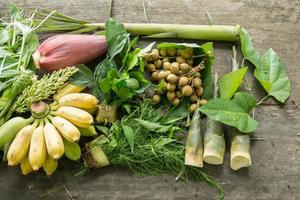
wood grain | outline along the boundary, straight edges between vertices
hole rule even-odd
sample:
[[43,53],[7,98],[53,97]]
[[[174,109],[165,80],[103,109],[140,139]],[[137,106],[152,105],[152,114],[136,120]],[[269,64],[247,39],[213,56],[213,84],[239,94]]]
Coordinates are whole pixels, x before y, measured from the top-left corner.
[[[253,137],[264,137],[264,141],[252,141],[252,167],[235,172],[229,168],[229,151],[226,152],[225,164],[221,166],[205,166],[205,170],[220,181],[225,190],[225,199],[232,200],[300,200],[300,110],[290,101],[289,105],[283,107],[277,106],[261,106],[255,110],[259,126]],[[239,24],[247,28],[254,38],[257,49],[262,53],[271,47],[279,54],[285,66],[292,83],[292,96],[296,102],[300,103],[300,84],[298,83],[300,76],[299,60],[300,56],[300,0],[291,1],[287,0],[227,0],[223,1],[195,0],[172,1],[168,0],[145,0],[146,9],[150,22],[161,23],[207,24],[207,20],[204,10],[208,10],[215,24]],[[61,160],[59,170],[50,178],[45,177],[42,173],[36,173],[22,178],[18,168],[7,168],[4,163],[0,174],[0,185],[1,199],[71,199],[63,185],[67,187],[73,199],[88,200],[98,199],[157,200],[214,199],[216,192],[204,183],[187,182],[189,183],[175,182],[173,177],[165,175],[157,177],[140,177],[132,175],[126,169],[108,168],[91,172],[84,177],[74,177],[80,166],[66,160]],[[97,1],[61,0],[43,1],[39,0],[9,1],[0,0],[0,16],[7,17],[7,9],[11,3],[26,8],[40,7],[50,9],[55,9],[68,15],[95,22],[103,22],[109,15],[109,1]],[[142,5],[142,0],[132,0],[126,1],[114,0],[112,14],[117,19],[123,22],[145,22]],[[215,43],[215,52],[216,58],[215,71],[222,73],[230,71],[231,43]],[[253,86],[253,90],[258,99],[263,97],[265,93],[249,72],[248,77]],[[59,187],[51,192],[45,193],[54,186]]]

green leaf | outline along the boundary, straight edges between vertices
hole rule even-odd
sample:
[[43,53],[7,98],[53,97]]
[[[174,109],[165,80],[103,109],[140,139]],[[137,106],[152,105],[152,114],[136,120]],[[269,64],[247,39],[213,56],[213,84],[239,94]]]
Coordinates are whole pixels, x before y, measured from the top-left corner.
[[202,45],[201,46],[201,52],[206,55],[204,59],[205,68],[201,71],[201,76],[202,78],[204,91],[202,97],[203,98],[207,100],[209,100],[213,98],[213,81],[212,74],[214,61],[213,48],[213,44],[212,42],[208,42]]
[[220,98],[227,99],[231,99],[237,90],[240,86],[243,79],[246,73],[248,68],[246,67],[240,69],[226,74],[221,78],[219,82],[219,86]]
[[96,66],[94,74],[95,85],[93,88],[93,94],[101,101],[103,101],[107,99],[107,96],[100,90],[99,81],[100,80],[105,79],[107,76],[109,71],[114,68],[116,69],[117,68],[115,62],[112,60],[106,58]]
[[260,53],[255,49],[253,45],[253,41],[250,35],[246,29],[242,28],[241,28],[239,32],[240,38],[241,48],[244,59],[248,60],[249,61],[256,66],[257,66],[260,60]]
[[134,151],[134,140],[135,138],[134,133],[131,127],[129,126],[127,126],[123,124],[121,124],[124,133],[130,146],[132,154]]
[[235,94],[233,100],[234,103],[244,110],[245,113],[249,113],[256,105],[256,100],[254,96],[248,93],[243,92],[239,92]]
[[142,51],[139,52],[139,56],[141,56],[145,53],[149,52],[153,47],[155,44],[155,42],[153,42],[151,43],[144,48],[140,50]]
[[4,29],[3,29],[1,30],[0,31],[0,45],[2,45],[6,43],[7,43],[7,42],[9,39],[9,34],[8,30]]
[[98,129],[98,130],[106,135],[109,135],[111,133],[110,130],[105,126],[101,126],[99,125],[95,127]]
[[171,129],[172,125],[162,125],[159,123],[155,123],[150,121],[134,118],[133,120],[144,128],[150,131],[156,132],[159,133],[166,133]]
[[69,78],[69,80],[72,84],[80,86],[86,86],[90,85],[93,81],[93,73],[90,68],[89,69],[86,65],[80,64],[81,65],[77,65],[78,71],[73,75]]
[[[216,98],[211,100],[206,104],[204,106],[200,107],[200,111],[205,114],[210,118],[214,120],[222,122],[224,124],[235,127],[236,128],[241,132],[248,133],[255,131],[257,127],[257,123],[254,119],[249,116],[247,112],[245,112],[247,108],[242,108],[240,103],[244,100],[236,100],[232,100]],[[234,98],[240,98],[239,94],[238,96]]]
[[279,102],[284,103],[288,97],[289,97],[291,88],[291,84],[286,73],[284,69],[283,63],[281,61],[279,57],[273,49],[269,49],[262,57],[261,61],[260,62],[257,66],[254,72],[254,75],[266,91],[267,91],[269,95],[275,97]]
[[121,33],[127,33],[125,28],[123,24],[114,20],[113,18],[109,18],[109,20],[108,18],[105,24],[106,36],[107,41],[109,41],[113,40],[113,38],[117,35]]
[[127,33],[121,33],[116,35],[115,36],[115,37],[108,41],[108,54],[110,58],[110,59],[114,59],[115,57],[116,56],[122,52],[123,52],[128,49],[126,47],[128,44],[128,37]]
[[106,94],[110,91],[111,87],[111,80],[109,78],[105,78],[101,80],[99,80],[99,87],[102,92]]
[[182,48],[189,47],[194,48],[198,48],[202,47],[194,43],[170,43],[165,42],[161,43],[156,47],[160,49],[161,48]]

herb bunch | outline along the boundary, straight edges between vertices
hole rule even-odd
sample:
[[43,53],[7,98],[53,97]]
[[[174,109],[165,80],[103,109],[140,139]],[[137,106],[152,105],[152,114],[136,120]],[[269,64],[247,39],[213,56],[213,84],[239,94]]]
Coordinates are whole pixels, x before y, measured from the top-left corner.
[[[215,180],[200,169],[195,167],[187,166],[184,163],[184,159],[185,145],[177,138],[168,136],[168,132],[173,130],[171,126],[166,132],[160,132],[156,130],[156,127],[164,128],[168,127],[162,123],[161,109],[154,109],[150,100],[144,100],[137,103],[133,108],[133,112],[126,116],[120,121],[114,123],[109,130],[104,131],[103,127],[99,127],[106,135],[107,139],[107,143],[98,143],[99,147],[102,148],[111,165],[126,167],[135,174],[142,175],[158,175],[164,173],[170,173],[177,176],[177,179],[187,180],[190,179],[196,181],[205,181],[218,189],[219,193],[218,199],[222,199],[224,194],[222,188]],[[141,125],[140,123],[136,123],[136,118],[145,122],[149,122],[150,126],[146,127]],[[128,127],[132,132],[133,136],[128,137]],[[134,140],[134,149],[130,141]],[[123,126],[127,127],[125,130]]]

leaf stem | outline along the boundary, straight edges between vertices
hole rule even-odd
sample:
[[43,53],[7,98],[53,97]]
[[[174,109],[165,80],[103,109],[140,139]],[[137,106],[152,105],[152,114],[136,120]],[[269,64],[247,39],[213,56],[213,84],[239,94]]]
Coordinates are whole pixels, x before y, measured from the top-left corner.
[[269,96],[270,95],[267,95],[263,97],[256,105],[258,106],[264,102]]

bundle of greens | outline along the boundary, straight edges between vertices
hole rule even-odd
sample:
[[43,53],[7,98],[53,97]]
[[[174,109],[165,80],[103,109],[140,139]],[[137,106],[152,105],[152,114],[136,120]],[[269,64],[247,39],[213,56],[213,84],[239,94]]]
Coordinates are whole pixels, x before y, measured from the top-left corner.
[[33,65],[32,61],[31,56],[34,50],[38,47],[39,43],[38,38],[34,30],[33,24],[33,20],[34,14],[27,16],[23,13],[23,11],[15,7],[11,7],[11,18],[9,22],[1,21],[0,26],[0,95],[1,93],[0,102],[0,124],[3,124],[10,116],[9,111],[16,97],[28,86],[36,79]]
[[101,167],[109,164],[119,166],[127,167],[131,171],[139,175],[158,175],[162,173],[170,173],[175,175],[184,180],[189,179],[199,181],[203,180],[216,187],[220,192],[218,199],[223,199],[223,190],[213,179],[198,168],[184,165],[184,155],[185,147],[177,137],[168,137],[168,133],[180,128],[174,122],[173,125],[165,124],[168,119],[161,117],[162,113],[161,109],[154,109],[150,100],[138,101],[137,105],[132,106],[133,111],[126,116],[120,121],[115,122],[109,129],[102,126],[98,126],[99,130],[105,134],[86,145],[84,158],[87,167]]
[[[112,19],[108,19],[105,25],[106,29],[106,37],[108,45],[108,49],[107,58],[102,61],[96,68],[94,73],[95,79],[94,93],[102,103],[112,105],[120,105],[130,100],[137,94],[142,94],[151,83],[143,76],[144,64],[141,58],[143,52],[140,48],[136,48],[133,52],[132,49],[137,43],[137,38],[135,38],[131,41],[127,32],[123,24]],[[146,50],[150,48],[147,46]]]

